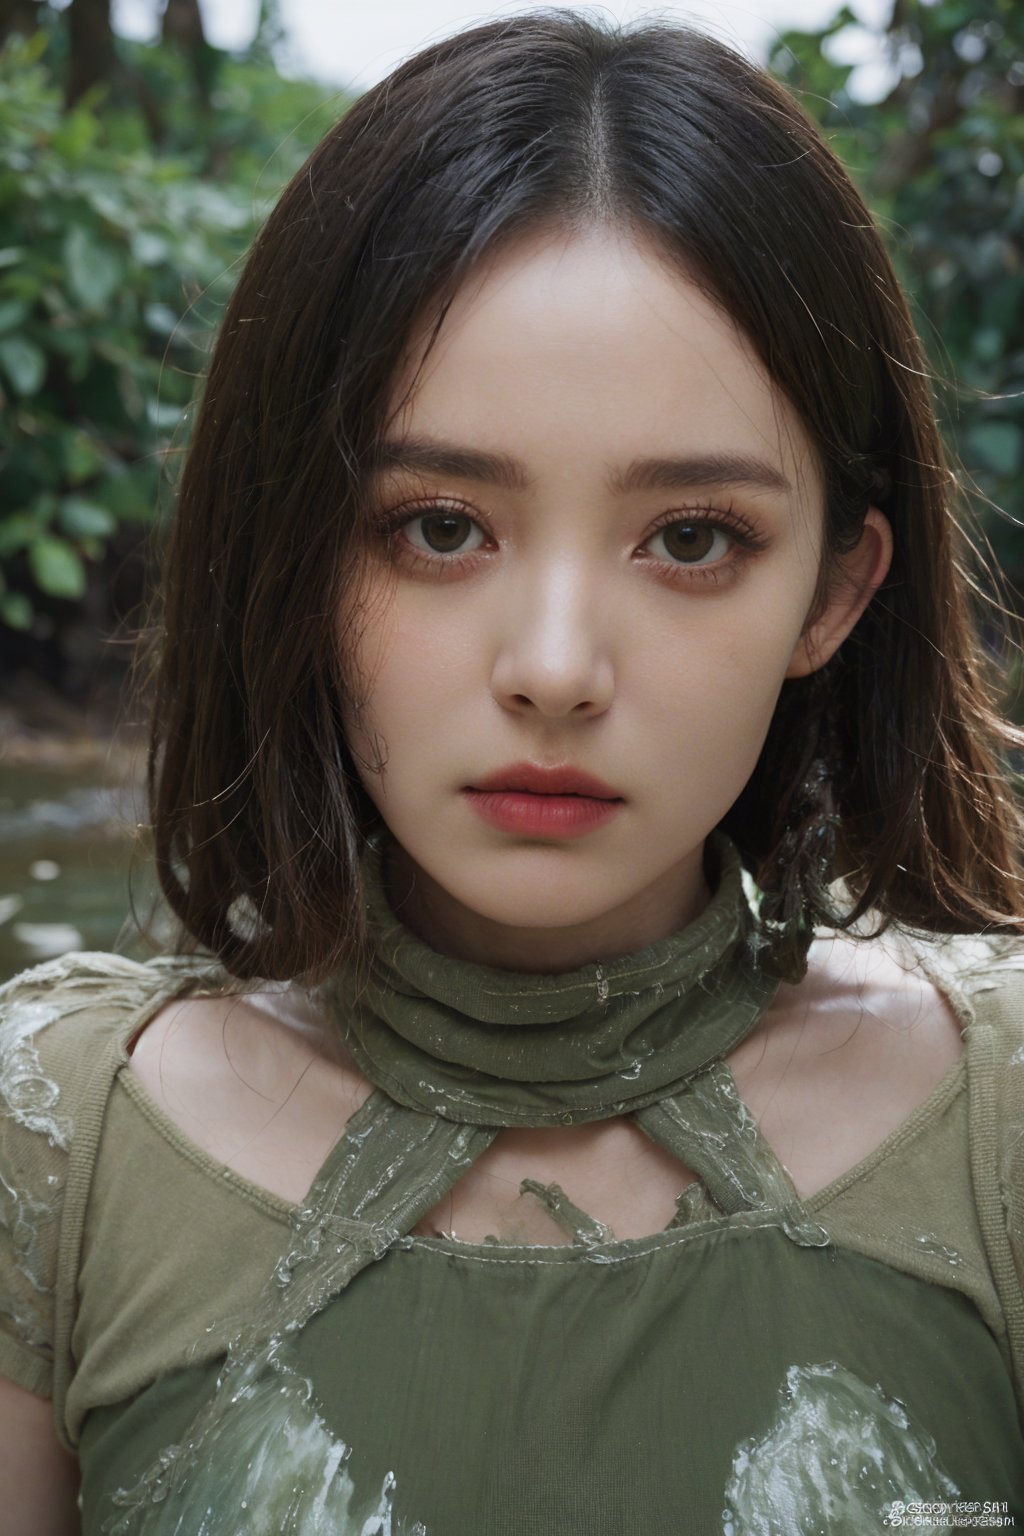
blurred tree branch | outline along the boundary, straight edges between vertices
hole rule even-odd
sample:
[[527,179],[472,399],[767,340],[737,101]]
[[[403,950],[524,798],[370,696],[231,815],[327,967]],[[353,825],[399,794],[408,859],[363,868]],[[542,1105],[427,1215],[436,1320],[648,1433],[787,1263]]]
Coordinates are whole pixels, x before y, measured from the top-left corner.
[[65,88],[65,105],[70,110],[96,84],[112,84],[119,71],[110,17],[110,0],[73,0],[68,10],[69,56]]
[[45,0],[0,0],[0,45],[13,33],[29,34],[38,26],[40,13],[45,7]]
[[199,108],[205,117],[209,115],[211,94],[219,69],[221,54],[207,42],[198,0],[166,0],[161,27],[161,40],[164,45],[177,49],[186,60]]

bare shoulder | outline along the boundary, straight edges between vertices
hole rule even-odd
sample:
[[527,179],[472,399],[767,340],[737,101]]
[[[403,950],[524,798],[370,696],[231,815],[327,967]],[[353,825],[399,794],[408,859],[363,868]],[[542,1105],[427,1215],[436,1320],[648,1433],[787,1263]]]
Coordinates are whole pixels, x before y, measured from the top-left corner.
[[297,987],[224,996],[200,996],[168,1002],[153,1016],[131,1046],[130,1070],[147,1094],[189,1139],[210,1156],[270,1193],[295,1204],[302,1200],[326,1156],[371,1089],[341,1045],[316,1000]]
[[782,987],[770,1011],[730,1061],[740,1092],[804,1196],[815,1192],[866,1157],[922,1104],[955,1066],[963,1050],[962,1024],[948,998],[928,975],[911,946],[894,931],[876,940],[838,934],[822,936],[812,946],[808,974],[799,985]]

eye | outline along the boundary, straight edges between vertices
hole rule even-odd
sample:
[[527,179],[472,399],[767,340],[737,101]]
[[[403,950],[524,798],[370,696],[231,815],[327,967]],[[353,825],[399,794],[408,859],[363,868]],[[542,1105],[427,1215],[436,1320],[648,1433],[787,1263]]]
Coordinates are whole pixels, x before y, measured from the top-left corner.
[[404,522],[400,530],[405,539],[415,548],[429,554],[440,555],[466,553],[480,548],[484,542],[484,531],[466,514],[452,510],[441,509],[421,514]]
[[735,538],[723,528],[704,521],[681,521],[668,524],[657,530],[647,542],[647,548],[656,556],[682,565],[703,565],[712,564],[726,557]]

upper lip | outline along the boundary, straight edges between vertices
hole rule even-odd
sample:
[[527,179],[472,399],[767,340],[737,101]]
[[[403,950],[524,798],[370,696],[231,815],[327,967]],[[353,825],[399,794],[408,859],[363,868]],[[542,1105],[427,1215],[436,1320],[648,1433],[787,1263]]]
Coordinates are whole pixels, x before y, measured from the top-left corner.
[[467,786],[471,790],[487,792],[516,791],[552,795],[569,795],[608,800],[618,800],[622,798],[614,789],[599,779],[570,765],[548,767],[525,762],[503,767]]

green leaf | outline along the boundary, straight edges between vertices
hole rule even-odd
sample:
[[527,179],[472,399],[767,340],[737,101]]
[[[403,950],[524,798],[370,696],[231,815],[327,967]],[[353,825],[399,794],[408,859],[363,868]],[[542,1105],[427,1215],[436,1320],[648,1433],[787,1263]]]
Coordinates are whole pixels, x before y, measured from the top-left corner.
[[155,463],[145,461],[119,473],[115,472],[104,478],[94,490],[118,522],[149,522],[152,518],[157,497],[158,473]]
[[12,330],[26,318],[29,312],[29,306],[24,301],[16,299],[0,301],[0,332],[6,332]]
[[67,359],[67,374],[72,382],[79,383],[88,373],[92,360],[89,330],[75,328],[55,330],[50,334],[51,350],[59,353]]
[[69,496],[62,499],[59,515],[60,524],[67,534],[75,538],[103,537],[115,532],[116,521],[105,508],[79,497]]
[[52,148],[59,154],[74,162],[83,159],[94,142],[98,132],[99,124],[96,117],[90,112],[80,107],[66,115],[51,141]]
[[6,295],[11,298],[32,301],[40,294],[43,284],[38,274],[23,268],[7,272],[0,282]]
[[983,362],[990,362],[1000,358],[1005,349],[1006,343],[1002,331],[993,325],[977,329],[973,336],[972,343],[974,355]]
[[74,295],[86,309],[101,310],[121,283],[123,276],[123,265],[118,253],[106,245],[101,244],[91,233],[80,225],[73,225],[64,241],[64,260],[68,284]]
[[40,524],[37,518],[26,512],[15,512],[0,518],[0,560],[21,550],[37,538],[40,532]]
[[126,199],[120,186],[115,191],[101,187],[93,190],[90,195],[90,203],[94,210],[115,227],[119,227],[130,217],[130,197]]
[[180,316],[166,304],[158,303],[153,303],[145,306],[144,317],[148,328],[157,334],[163,336],[169,336],[173,334],[179,323]]
[[21,631],[29,630],[35,613],[28,597],[20,592],[8,591],[0,595],[0,620],[10,628]]
[[23,248],[17,247],[5,247],[0,250],[0,269],[8,267],[16,264],[23,259],[25,253]]
[[79,484],[93,476],[103,467],[104,458],[90,437],[85,432],[78,432],[64,438],[65,468],[68,479],[73,484]]
[[75,550],[63,540],[51,537],[45,537],[35,541],[29,548],[28,555],[30,569],[39,588],[50,596],[67,599],[74,599],[82,596],[86,587],[86,575],[84,567]]
[[45,354],[35,343],[21,336],[11,336],[0,339],[0,364],[17,392],[24,395],[34,394],[40,389],[46,376],[47,362]]
[[146,411],[147,417],[151,424],[157,427],[172,427],[178,424],[185,409],[185,405],[163,402],[150,398],[146,403]]
[[19,62],[23,65],[30,65],[39,60],[46,51],[49,43],[49,34],[43,27],[39,27],[35,32],[20,40],[20,47]]
[[168,258],[170,248],[167,240],[162,236],[147,230],[140,230],[133,234],[131,241],[132,254],[136,261],[145,266],[156,266]]
[[1022,433],[1013,422],[993,421],[976,423],[967,434],[967,459],[976,461],[982,467],[999,475],[1012,476],[1021,464]]

